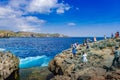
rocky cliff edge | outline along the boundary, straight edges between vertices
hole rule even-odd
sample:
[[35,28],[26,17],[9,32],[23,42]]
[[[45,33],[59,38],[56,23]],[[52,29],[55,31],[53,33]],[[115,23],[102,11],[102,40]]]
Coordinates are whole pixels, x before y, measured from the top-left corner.
[[[50,61],[48,68],[55,76],[50,80],[120,80],[120,63],[116,64],[117,65],[113,67],[110,67],[112,63],[113,57],[114,59],[113,51],[116,45],[119,46],[120,46],[120,38],[116,38],[118,39],[108,39],[95,42],[91,43],[90,44],[90,49],[86,49],[86,46],[80,45],[78,45],[77,49],[77,53],[76,57],[73,57],[71,52],[71,48],[62,52],[54,57],[54,59]],[[81,60],[83,51],[87,53],[88,62],[85,65]],[[120,48],[119,49],[120,51]]]

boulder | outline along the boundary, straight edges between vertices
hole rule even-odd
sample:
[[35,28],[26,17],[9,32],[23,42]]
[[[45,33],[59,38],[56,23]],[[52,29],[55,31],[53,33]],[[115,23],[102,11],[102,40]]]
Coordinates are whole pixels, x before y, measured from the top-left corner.
[[[7,77],[11,76],[11,74],[15,71],[19,69],[19,59],[11,53],[9,52],[0,52],[0,57],[1,55],[0,60],[0,80],[10,80],[11,79]],[[13,79],[16,80],[18,79]],[[18,74],[17,73],[17,75],[18,75]],[[14,75],[13,76],[14,78]],[[9,79],[7,79],[7,78],[8,78]]]

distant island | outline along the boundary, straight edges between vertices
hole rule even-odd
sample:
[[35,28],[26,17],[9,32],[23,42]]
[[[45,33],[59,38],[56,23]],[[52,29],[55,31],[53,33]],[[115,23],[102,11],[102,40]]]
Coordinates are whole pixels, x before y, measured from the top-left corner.
[[69,37],[67,36],[62,34],[56,33],[52,34],[46,33],[40,33],[28,32],[20,31],[16,32],[7,30],[0,30],[0,38],[4,38],[15,37]]

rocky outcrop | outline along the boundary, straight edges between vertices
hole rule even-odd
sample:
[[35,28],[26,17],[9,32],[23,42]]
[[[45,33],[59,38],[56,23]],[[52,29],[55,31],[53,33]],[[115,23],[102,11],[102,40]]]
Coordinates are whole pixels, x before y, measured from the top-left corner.
[[[54,57],[54,58],[49,64],[48,69],[56,76],[50,80],[120,80],[120,63],[116,64],[116,66],[114,67],[109,67],[111,66],[114,55],[112,55],[114,49],[116,45],[119,46],[120,46],[120,38],[117,39],[109,39],[96,42],[90,43],[90,49],[86,49],[86,46],[80,45],[78,45],[77,49],[77,53],[76,57],[73,57],[72,55],[71,48],[62,52]],[[86,64],[82,62],[82,55],[83,51],[87,53],[88,62]]]
[[15,56],[9,52],[5,52],[4,54],[4,52],[0,52],[0,80],[17,80],[18,76],[19,63],[19,59]]

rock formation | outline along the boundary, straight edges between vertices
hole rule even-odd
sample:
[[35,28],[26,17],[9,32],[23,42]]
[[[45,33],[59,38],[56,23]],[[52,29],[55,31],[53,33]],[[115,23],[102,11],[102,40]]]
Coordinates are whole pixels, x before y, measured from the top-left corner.
[[18,76],[19,63],[19,59],[15,56],[9,52],[0,52],[0,80],[17,80]]
[[[90,45],[90,49],[86,49],[86,46],[80,45],[78,45],[77,49],[77,53],[76,57],[73,57],[71,52],[71,48],[62,52],[54,57],[54,58],[49,64],[48,69],[56,76],[50,80],[120,80],[120,63],[116,64],[116,66],[109,67],[111,66],[114,55],[112,54],[114,49],[116,45],[119,46],[120,46],[120,38],[116,39],[108,39],[95,42],[88,44]],[[87,53],[88,62],[85,65],[81,60],[83,51]],[[119,49],[120,51],[120,48]]]

